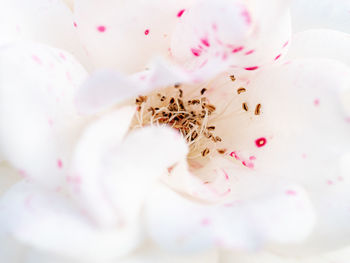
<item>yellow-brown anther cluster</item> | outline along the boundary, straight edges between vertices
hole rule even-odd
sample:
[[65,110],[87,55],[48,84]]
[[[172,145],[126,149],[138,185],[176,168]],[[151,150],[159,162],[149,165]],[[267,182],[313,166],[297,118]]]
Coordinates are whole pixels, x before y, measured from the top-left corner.
[[[183,97],[184,92],[183,91],[180,84],[174,84],[175,92],[167,92],[168,96],[158,92],[157,94],[148,98],[145,96],[140,96],[134,101],[138,107],[137,118],[140,126],[151,125],[168,125],[178,130],[186,140],[190,147],[195,148],[199,152],[202,157],[206,157],[210,152],[209,148],[198,149],[198,144],[195,143],[204,139],[209,140],[213,143],[221,142],[223,140],[214,134],[215,126],[209,124],[209,117],[216,111],[216,107],[208,102],[208,99],[204,96],[207,89],[201,89],[198,95],[192,98],[184,100]],[[224,154],[224,150],[217,150],[220,154]]]

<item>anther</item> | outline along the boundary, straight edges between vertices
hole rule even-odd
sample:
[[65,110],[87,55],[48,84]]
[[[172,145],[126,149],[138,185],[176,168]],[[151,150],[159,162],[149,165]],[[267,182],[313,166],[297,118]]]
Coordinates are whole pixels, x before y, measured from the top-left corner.
[[224,149],[217,149],[217,150],[219,154],[223,154],[228,150]]
[[240,87],[237,91],[238,94],[240,94],[247,91],[246,90],[244,87]]
[[248,111],[248,106],[246,102],[245,102],[243,103],[242,104],[242,108],[246,111]]
[[208,155],[210,151],[208,148],[204,149],[202,152],[202,156],[204,157]]
[[255,115],[260,115],[261,109],[261,104],[257,104],[255,110]]
[[234,81],[236,80],[234,75],[231,75],[230,77],[231,81],[235,82]]
[[202,96],[207,90],[206,88],[205,88],[203,88],[200,93],[201,93]]

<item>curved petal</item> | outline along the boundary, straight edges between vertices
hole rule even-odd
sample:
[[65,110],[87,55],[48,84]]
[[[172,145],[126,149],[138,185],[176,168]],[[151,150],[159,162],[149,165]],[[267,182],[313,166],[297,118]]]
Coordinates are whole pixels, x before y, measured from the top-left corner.
[[[350,75],[349,68],[342,64],[335,61],[322,59],[296,60],[281,66],[255,75],[245,87],[249,91],[249,95],[241,99],[254,108],[247,112],[235,113],[238,117],[242,114],[249,116],[238,127],[240,118],[236,119],[232,114],[230,126],[227,119],[221,123],[221,127],[227,133],[222,135],[228,144],[232,143],[228,152],[237,152],[244,157],[254,156],[254,165],[252,169],[259,173],[277,176],[296,182],[307,189],[316,208],[318,218],[313,237],[308,245],[304,244],[304,248],[318,250],[347,244],[350,240],[349,217],[348,206],[350,197],[347,190],[349,172],[341,172],[341,164],[349,152],[350,146],[350,129],[347,112],[341,102],[342,91],[350,86]],[[261,114],[256,116],[254,110],[256,104],[261,104]],[[226,157],[233,159],[234,155]]]
[[314,29],[300,32],[294,34],[292,40],[292,44],[288,52],[287,59],[304,58],[325,58],[337,60],[346,64],[350,67],[350,55],[348,51],[348,47],[350,46],[350,34],[345,33],[337,31],[324,29]]
[[124,225],[117,228],[112,228],[103,229],[99,228],[95,225],[76,207],[62,194],[45,191],[30,183],[22,182],[13,187],[1,200],[1,210],[0,214],[1,228],[1,233],[8,233],[28,246],[45,251],[82,261],[82,262],[112,259],[127,254],[139,244],[140,236],[138,225],[130,223]]
[[243,1],[237,0],[233,1],[219,0],[221,1],[200,0],[184,14],[172,37],[172,42],[171,51],[174,58],[179,62],[186,65],[189,69],[199,68],[203,66],[219,59],[221,62],[242,70],[252,71],[258,69],[268,63],[273,62],[276,57],[280,57],[286,50],[285,48],[290,37],[290,26],[289,15],[287,10],[288,4],[288,0],[283,3],[272,0],[262,5],[259,1]]
[[313,28],[318,28],[331,29],[345,32],[350,33],[350,20],[349,16],[350,6],[350,2],[346,0],[311,0],[307,1],[303,0],[293,0],[291,8],[293,32],[297,32]]
[[[151,237],[161,246],[174,251],[180,252],[201,251],[214,246],[219,246],[234,249],[256,249],[266,242],[280,242],[284,243],[300,241],[308,235],[312,229],[314,221],[314,217],[310,202],[303,190],[295,186],[285,185],[279,189],[272,189],[255,199],[232,205],[207,205],[191,201],[175,193],[163,186],[153,189],[151,197],[147,200],[146,215],[148,231]],[[289,195],[286,191],[293,188],[295,195]]]
[[78,32],[85,47],[96,68],[110,68],[129,73],[143,70],[150,59],[156,55],[160,55],[167,56],[172,32],[183,11],[189,7],[193,1],[191,0],[152,0],[147,1],[139,0],[126,1],[116,0],[75,0],[75,15]]
[[146,127],[132,132],[121,142],[121,137],[127,130],[133,111],[122,109],[103,118],[90,126],[84,133],[75,153],[74,170],[72,175],[78,180],[70,180],[73,192],[78,201],[84,206],[89,214],[99,223],[108,225],[125,220],[133,220],[138,217],[143,200],[148,193],[151,186],[157,178],[161,176],[167,168],[183,158],[187,153],[187,146],[180,136],[174,131],[168,128],[160,127]]
[[55,1],[47,0],[33,0],[29,2],[25,0],[1,0],[0,3],[1,7],[0,12],[0,46],[20,40],[26,40],[35,41],[68,51],[78,58],[83,64],[89,67],[89,63],[81,45],[74,25],[73,16],[68,7],[60,0]]
[[77,115],[73,102],[73,92],[81,83],[86,76],[86,72],[76,60],[66,52],[56,49],[30,43],[23,43],[0,48],[0,135],[1,155],[25,176],[30,177],[48,185],[55,185],[63,180],[62,176],[68,166],[71,147],[84,120]]

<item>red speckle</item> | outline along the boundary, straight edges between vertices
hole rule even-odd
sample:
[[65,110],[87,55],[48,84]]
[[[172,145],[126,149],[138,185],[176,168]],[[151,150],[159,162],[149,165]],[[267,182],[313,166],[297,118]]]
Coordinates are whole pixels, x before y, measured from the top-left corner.
[[283,44],[283,48],[285,48],[289,43],[289,41],[287,41]]
[[185,11],[185,9],[183,9],[179,11],[177,15],[177,17],[181,17]]
[[240,160],[240,159],[236,152],[234,152],[234,151],[230,153],[230,156],[235,158],[236,160]]
[[147,28],[144,33],[146,35],[148,35],[150,32],[149,28],[148,30]]
[[245,51],[245,55],[249,55],[255,52],[255,50],[253,49],[251,50],[250,50],[246,52]]
[[229,177],[227,173],[224,169],[221,169],[224,174],[226,180],[229,180]]
[[63,163],[61,159],[58,159],[57,161],[57,165],[59,169],[62,169],[63,167]]
[[73,22],[74,27],[77,28],[77,23],[75,22]]
[[249,67],[245,68],[245,70],[250,71],[256,70],[260,67],[256,66],[252,66],[254,67]]
[[297,194],[296,191],[292,190],[287,190],[286,193],[286,195],[295,196]]
[[253,162],[250,162],[242,161],[242,164],[246,167],[252,169],[254,168],[254,166]]
[[252,20],[250,14],[247,9],[246,9],[242,11],[241,15],[244,17],[245,21],[248,25],[251,24]]
[[209,220],[211,219],[205,218],[203,220],[202,218],[201,224],[202,226],[206,226],[210,225],[211,221]]
[[260,148],[261,147],[265,146],[267,142],[266,138],[263,137],[258,139],[255,141],[256,146]]
[[193,55],[198,57],[199,56],[201,55],[201,50],[193,48],[192,47],[191,51]]
[[319,99],[315,99],[314,102],[314,103],[315,106],[319,106],[320,102],[320,100]]
[[207,38],[203,38],[202,40],[201,38],[201,43],[207,47],[210,47],[210,44],[208,39]]
[[245,48],[242,46],[240,46],[232,50],[232,53],[236,53],[241,51]]
[[35,55],[33,55],[32,58],[37,64],[41,65],[42,63],[41,59],[37,56]]
[[274,60],[276,61],[277,60],[281,57],[281,54],[280,54],[276,56]]
[[98,25],[97,30],[102,33],[106,31],[106,27],[102,25],[100,26],[99,27]]
[[249,160],[253,161],[257,159],[256,158],[255,156],[251,156],[250,155]]

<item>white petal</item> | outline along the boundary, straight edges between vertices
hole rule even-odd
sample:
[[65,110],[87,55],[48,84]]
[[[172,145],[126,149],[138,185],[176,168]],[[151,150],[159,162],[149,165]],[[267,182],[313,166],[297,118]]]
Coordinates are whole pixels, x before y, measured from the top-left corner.
[[25,244],[38,249],[78,260],[84,262],[88,261],[112,259],[127,254],[138,245],[140,238],[138,226],[134,224],[126,224],[117,228],[112,228],[102,229],[93,224],[83,211],[81,211],[62,194],[52,192],[44,191],[34,185],[23,182],[18,184],[9,191],[1,200],[1,211],[0,215],[1,225],[1,232],[9,233]]
[[[207,205],[188,200],[163,186],[159,186],[152,191],[152,196],[147,201],[146,214],[150,236],[161,246],[171,250],[180,252],[201,251],[216,245],[233,249],[254,249],[267,242],[297,242],[306,237],[313,227],[314,217],[308,198],[303,190],[295,186],[286,186],[279,189],[271,189],[263,195],[251,200],[247,200],[241,204],[227,205]],[[293,189],[293,195],[289,194],[288,189]]]
[[350,3],[348,0],[307,0],[309,1],[301,0],[292,0],[292,6],[291,10],[293,26],[293,31],[297,32],[313,28],[320,28],[337,30],[345,32],[350,33],[350,21],[349,17]]
[[75,15],[77,24],[77,28],[83,43],[86,47],[87,52],[94,63],[95,68],[110,68],[124,72],[135,72],[143,70],[151,58],[156,55],[160,55],[167,56],[171,35],[176,23],[181,19],[177,16],[181,11],[188,8],[191,4],[192,0],[150,0],[146,1],[140,0],[125,1],[115,0],[77,0],[75,3]]
[[86,72],[76,60],[69,54],[60,50],[30,43],[24,43],[0,48],[0,137],[1,153],[4,159],[10,162],[22,175],[31,177],[49,185],[54,185],[63,180],[62,175],[68,165],[70,151],[75,138],[83,120],[77,114],[73,102],[74,91],[81,83],[86,76]]
[[266,64],[273,62],[277,56],[281,56],[286,50],[285,47],[290,37],[290,26],[289,15],[287,11],[287,2],[282,4],[275,1],[269,1],[269,3],[260,4],[259,1],[243,1],[237,0],[233,1],[219,0],[221,1],[200,0],[184,14],[182,20],[177,26],[172,38],[172,45],[171,50],[172,54],[177,61],[185,64],[189,69],[199,68],[215,59],[220,59],[221,63],[227,63],[233,67],[243,70],[251,71],[258,69]]
[[76,29],[74,26],[73,15],[67,6],[60,0],[31,0],[30,2],[25,0],[1,0],[0,3],[1,7],[0,12],[0,46],[19,40],[27,40],[39,42],[58,48],[66,50],[70,52],[80,59],[84,64],[88,66],[88,62],[77,35]]
[[0,195],[1,195],[10,187],[21,179],[21,178],[20,174],[7,164],[5,163],[0,163]]
[[122,109],[92,124],[87,130],[79,143],[76,151],[74,164],[75,168],[73,175],[80,178],[78,183],[72,185],[77,199],[85,206],[87,211],[101,224],[115,224],[116,220],[129,220],[137,218],[144,198],[150,187],[158,177],[162,175],[167,168],[181,159],[187,154],[187,146],[180,136],[174,131],[168,128],[154,127],[143,128],[130,133],[122,143],[120,138],[126,132],[133,113],[130,109]]

